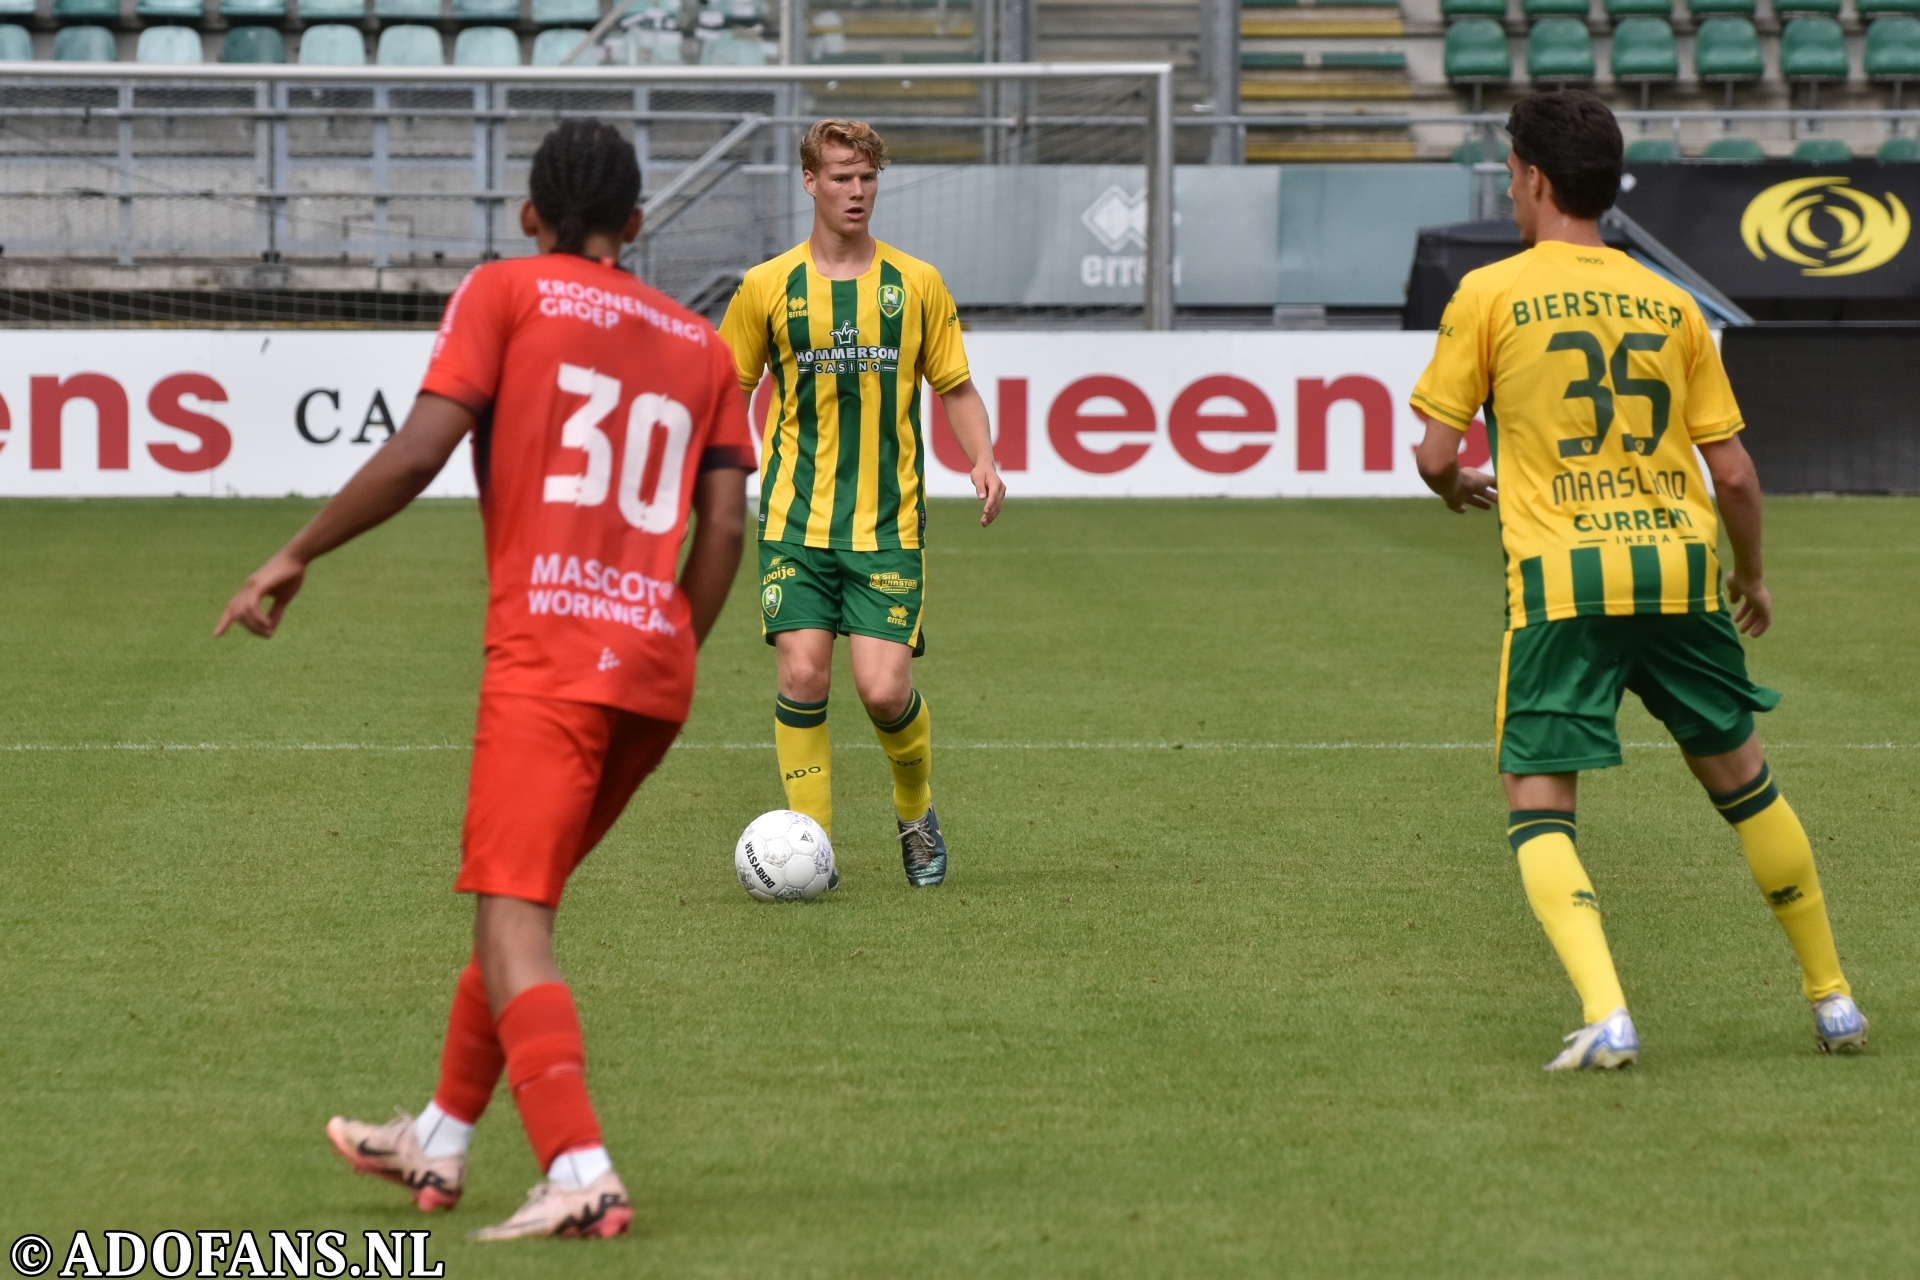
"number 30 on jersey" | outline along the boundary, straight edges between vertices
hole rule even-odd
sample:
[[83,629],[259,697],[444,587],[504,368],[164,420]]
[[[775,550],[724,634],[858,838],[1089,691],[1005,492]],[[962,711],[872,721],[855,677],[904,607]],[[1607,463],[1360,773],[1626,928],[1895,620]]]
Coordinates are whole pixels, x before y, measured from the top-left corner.
[[[644,392],[633,399],[628,412],[617,494],[618,509],[629,523],[644,533],[670,534],[677,522],[679,493],[692,424],[688,408],[664,395]],[[601,506],[608,496],[614,468],[613,444],[604,425],[622,400],[621,382],[588,368],[562,362],[557,370],[558,389],[587,399],[562,425],[561,448],[586,453],[585,472],[549,474],[544,479],[543,501],[587,507]]]

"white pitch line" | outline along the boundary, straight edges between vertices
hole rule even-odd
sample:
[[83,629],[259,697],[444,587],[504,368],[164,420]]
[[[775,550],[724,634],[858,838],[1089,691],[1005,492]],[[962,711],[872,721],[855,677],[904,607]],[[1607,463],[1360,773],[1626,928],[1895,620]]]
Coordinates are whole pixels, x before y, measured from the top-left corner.
[[[939,743],[941,750],[984,751],[1242,751],[1309,752],[1358,751],[1491,751],[1493,742],[1322,741],[1318,742],[1261,742],[1141,740],[1131,741],[982,742]],[[470,751],[469,743],[382,744],[378,743],[117,743],[40,744],[22,743],[0,745],[0,750],[17,753],[146,752],[350,752],[392,753]],[[1876,742],[1872,743],[1768,743],[1767,750],[1800,750],[1895,751],[1920,749],[1920,743]],[[725,742],[717,743],[678,743],[676,751],[772,751],[773,742]],[[1673,750],[1676,744],[1656,741],[1622,743],[1625,749]],[[879,750],[877,742],[835,743],[836,750]]]

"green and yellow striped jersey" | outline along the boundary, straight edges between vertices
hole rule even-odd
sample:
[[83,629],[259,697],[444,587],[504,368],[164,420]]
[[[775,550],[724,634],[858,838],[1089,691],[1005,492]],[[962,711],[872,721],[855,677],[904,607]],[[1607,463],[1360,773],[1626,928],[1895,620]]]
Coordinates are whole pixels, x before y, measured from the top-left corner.
[[1717,510],[1704,484],[1693,445],[1731,438],[1744,424],[1711,334],[1691,296],[1617,250],[1551,241],[1467,274],[1443,315],[1433,358],[1410,399],[1421,414],[1465,431],[1482,406],[1498,478],[1498,511],[1507,559],[1507,625],[1516,628],[1577,616],[1703,612],[1720,610]]
[[918,390],[923,378],[943,395],[970,378],[955,304],[936,269],[878,241],[873,263],[858,279],[830,280],[817,273],[806,243],[748,271],[719,329],[734,356],[741,385],[751,393],[770,366],[774,392],[763,431],[759,518],[761,540],[854,551],[921,547],[923,530],[924,448]]

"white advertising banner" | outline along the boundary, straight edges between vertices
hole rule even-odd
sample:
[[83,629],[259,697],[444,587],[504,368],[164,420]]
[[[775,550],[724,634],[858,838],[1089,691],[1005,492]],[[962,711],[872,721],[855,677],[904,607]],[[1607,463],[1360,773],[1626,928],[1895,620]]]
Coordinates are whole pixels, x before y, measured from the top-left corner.
[[[1015,496],[1383,496],[1424,494],[1409,451],[1423,431],[1405,403],[1433,348],[1431,333],[1194,332],[1167,334],[1124,332],[975,332],[966,339],[974,377],[995,421],[996,455]],[[405,420],[434,341],[431,332],[93,331],[8,332],[0,365],[0,496],[279,496],[331,494]],[[935,496],[969,495],[965,461],[930,393],[925,420],[930,446],[927,489]],[[472,496],[476,486],[464,446],[427,492],[432,496]],[[1484,435],[1475,431],[1467,461],[1484,462]]]

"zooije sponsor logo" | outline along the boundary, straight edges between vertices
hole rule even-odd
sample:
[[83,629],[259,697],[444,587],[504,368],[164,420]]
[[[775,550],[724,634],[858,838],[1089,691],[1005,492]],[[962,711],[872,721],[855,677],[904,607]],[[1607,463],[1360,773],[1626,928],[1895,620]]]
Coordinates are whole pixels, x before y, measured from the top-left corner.
[[1767,262],[1769,255],[1800,266],[1806,277],[1836,277],[1866,273],[1890,263],[1905,247],[1912,227],[1908,210],[1899,198],[1889,191],[1882,200],[1852,187],[1846,175],[1791,179],[1766,188],[1750,201],[1741,218],[1741,238],[1755,258]]

